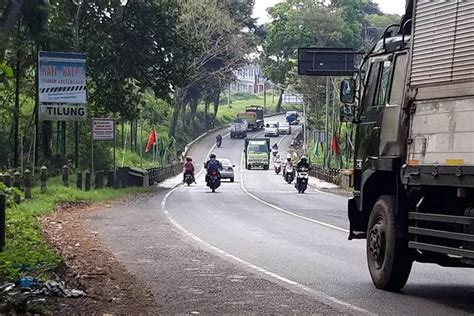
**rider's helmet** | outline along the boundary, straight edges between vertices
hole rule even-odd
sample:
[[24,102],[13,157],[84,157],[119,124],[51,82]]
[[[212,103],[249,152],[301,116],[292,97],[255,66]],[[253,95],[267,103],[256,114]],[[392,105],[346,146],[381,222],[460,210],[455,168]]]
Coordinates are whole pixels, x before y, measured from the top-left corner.
[[192,162],[192,159],[189,155],[186,159],[187,162]]
[[307,157],[306,156],[302,156],[301,158],[301,162],[302,162],[306,163],[307,161]]
[[210,156],[210,159],[216,159],[216,156],[213,152]]
[[291,157],[287,157],[287,161],[290,162],[291,162]]

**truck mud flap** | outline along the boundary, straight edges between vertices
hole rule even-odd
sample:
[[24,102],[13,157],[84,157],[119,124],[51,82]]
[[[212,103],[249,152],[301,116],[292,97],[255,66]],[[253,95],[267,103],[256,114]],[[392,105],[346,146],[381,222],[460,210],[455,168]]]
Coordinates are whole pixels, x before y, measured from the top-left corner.
[[350,224],[349,234],[348,238],[349,240],[356,239],[365,239],[366,237],[367,224],[363,212],[358,210],[358,203],[360,203],[360,197],[355,197],[348,200],[348,216]]

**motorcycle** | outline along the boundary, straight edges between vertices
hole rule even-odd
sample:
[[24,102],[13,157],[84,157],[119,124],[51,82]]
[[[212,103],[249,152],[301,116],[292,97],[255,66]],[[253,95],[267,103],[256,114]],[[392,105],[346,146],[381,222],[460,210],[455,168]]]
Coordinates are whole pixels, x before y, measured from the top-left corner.
[[218,138],[216,140],[216,145],[219,149],[221,147],[222,143],[222,139]]
[[194,182],[192,174],[188,173],[186,173],[185,176],[185,183],[189,186]]
[[213,171],[208,175],[207,184],[207,185],[212,191],[213,193],[220,185],[220,177],[217,171]]
[[293,181],[295,176],[294,175],[294,170],[293,166],[291,166],[287,165],[285,168],[285,181],[289,184],[291,184]]
[[274,161],[274,169],[276,174],[277,174],[278,176],[281,171],[281,162],[279,161]]
[[295,187],[298,191],[298,193],[303,193],[306,191],[308,184],[309,174],[309,170],[306,168],[301,168],[301,169],[297,171],[297,180],[295,186]]

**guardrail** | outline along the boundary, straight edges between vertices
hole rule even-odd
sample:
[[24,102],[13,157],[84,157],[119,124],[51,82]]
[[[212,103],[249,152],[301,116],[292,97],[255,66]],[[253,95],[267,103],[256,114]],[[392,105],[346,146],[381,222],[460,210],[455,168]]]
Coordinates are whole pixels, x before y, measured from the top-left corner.
[[149,184],[152,185],[162,182],[181,173],[182,171],[182,163],[177,162],[170,165],[165,166],[156,168],[153,168],[147,169],[149,176]]
[[338,169],[324,169],[316,166],[312,166],[312,170],[310,171],[310,175],[326,182],[333,183],[337,185],[340,185],[340,177],[341,171]]

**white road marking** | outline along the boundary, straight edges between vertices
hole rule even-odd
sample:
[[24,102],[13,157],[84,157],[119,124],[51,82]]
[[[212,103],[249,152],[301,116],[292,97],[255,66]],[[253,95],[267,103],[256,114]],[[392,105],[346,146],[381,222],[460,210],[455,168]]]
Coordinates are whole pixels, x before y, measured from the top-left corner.
[[251,269],[259,272],[286,284],[295,288],[311,294],[319,298],[324,303],[330,305],[331,303],[350,310],[357,313],[368,315],[376,315],[367,310],[343,301],[319,291],[310,288],[304,285],[273,272],[267,270],[261,267],[246,261],[219,248],[209,243],[198,237],[186,229],[171,217],[169,213],[166,209],[166,204],[169,197],[176,191],[181,188],[178,186],[166,194],[162,201],[161,206],[162,210],[172,224],[188,237],[215,252],[218,253]]

